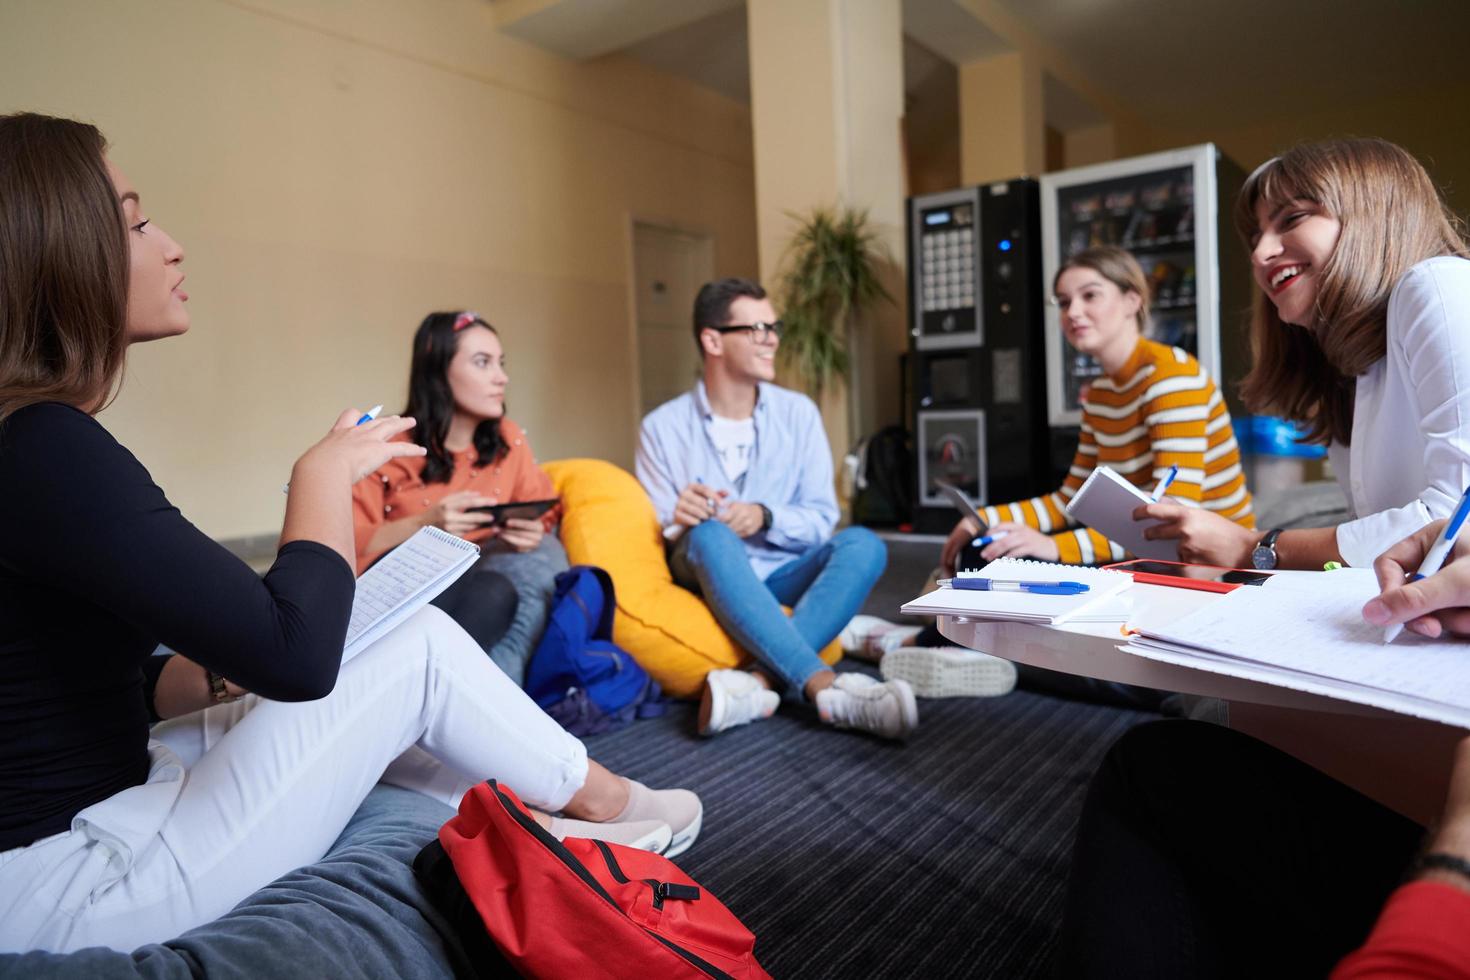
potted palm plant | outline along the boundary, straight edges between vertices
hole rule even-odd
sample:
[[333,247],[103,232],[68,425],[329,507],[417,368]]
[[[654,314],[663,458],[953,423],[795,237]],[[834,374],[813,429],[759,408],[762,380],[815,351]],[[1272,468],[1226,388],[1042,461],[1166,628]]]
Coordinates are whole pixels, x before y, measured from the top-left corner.
[[784,370],[792,373],[818,398],[832,380],[846,378],[850,364],[848,340],[857,318],[874,300],[893,300],[879,278],[879,265],[888,258],[886,249],[870,226],[866,209],[817,207],[807,215],[788,213],[798,224],[785,256],[778,287],[785,325],[779,356]]

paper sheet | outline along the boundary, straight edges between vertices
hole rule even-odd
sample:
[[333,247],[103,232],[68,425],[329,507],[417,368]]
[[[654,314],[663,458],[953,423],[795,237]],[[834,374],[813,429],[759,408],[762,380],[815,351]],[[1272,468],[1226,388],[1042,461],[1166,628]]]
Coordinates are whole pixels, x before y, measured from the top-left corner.
[[1194,612],[1165,625],[1144,624],[1145,637],[1134,645],[1175,663],[1194,663],[1204,669],[1275,682],[1298,689],[1353,691],[1351,700],[1425,717],[1427,707],[1438,720],[1460,719],[1455,724],[1470,722],[1470,641],[1450,638],[1430,640],[1407,632],[1392,644],[1383,644],[1383,629],[1363,621],[1360,609],[1378,590],[1370,575],[1329,572],[1310,578],[1284,578],[1260,588],[1240,588]]

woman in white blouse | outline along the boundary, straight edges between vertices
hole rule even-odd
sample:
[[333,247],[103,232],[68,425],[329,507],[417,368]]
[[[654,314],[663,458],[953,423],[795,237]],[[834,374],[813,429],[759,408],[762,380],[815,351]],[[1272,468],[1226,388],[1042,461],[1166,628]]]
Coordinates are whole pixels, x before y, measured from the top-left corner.
[[1240,392],[1250,409],[1302,422],[1315,442],[1328,444],[1333,470],[1348,499],[1351,520],[1334,528],[1250,531],[1207,510],[1163,503],[1140,507],[1134,517],[1163,520],[1148,537],[1179,539],[1182,560],[1236,567],[1320,568],[1329,560],[1367,568],[1378,554],[1432,520],[1447,517],[1470,482],[1470,262],[1460,225],[1417,160],[1397,145],[1373,138],[1307,143],[1265,163],[1248,178],[1236,203],[1236,225],[1250,246],[1254,278],[1260,288],[1251,329],[1255,360]]

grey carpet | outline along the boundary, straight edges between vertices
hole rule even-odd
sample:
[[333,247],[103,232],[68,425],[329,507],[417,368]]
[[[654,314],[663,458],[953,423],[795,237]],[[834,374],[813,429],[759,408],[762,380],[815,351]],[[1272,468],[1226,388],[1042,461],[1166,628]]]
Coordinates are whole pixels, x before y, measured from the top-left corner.
[[786,704],[774,718],[703,740],[693,733],[693,706],[679,704],[667,715],[587,742],[594,759],[654,786],[686,786],[700,793],[706,808],[703,834],[678,864],[731,908],[757,936],[756,955],[775,977],[1029,977],[1046,975],[1060,910],[1071,841],[1087,780],[1108,745],[1129,726],[1154,716],[1022,692],[1000,698],[920,701],[921,730],[905,745],[823,727],[810,709]]

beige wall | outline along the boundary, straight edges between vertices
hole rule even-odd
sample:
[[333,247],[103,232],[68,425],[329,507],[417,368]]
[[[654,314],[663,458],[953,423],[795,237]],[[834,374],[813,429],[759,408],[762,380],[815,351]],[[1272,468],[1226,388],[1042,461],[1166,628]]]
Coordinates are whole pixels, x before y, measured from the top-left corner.
[[512,416],[527,426],[541,459],[586,453],[630,465],[636,438],[636,365],[630,316],[630,225],[634,217],[713,234],[721,273],[757,273],[749,109],[616,56],[577,65],[499,34],[485,0],[21,0],[0,5],[0,107],[70,115],[96,122],[113,142],[113,157],[142,191],[146,212],[184,244],[194,327],[187,337],[136,349],[122,396],[102,419],[145,462],[179,507],[207,532],[224,537],[272,532],[279,527],[283,483],[295,458],[345,406],[402,405],[411,329],[431,309],[473,306],[502,328],[510,359]]

